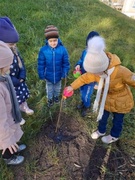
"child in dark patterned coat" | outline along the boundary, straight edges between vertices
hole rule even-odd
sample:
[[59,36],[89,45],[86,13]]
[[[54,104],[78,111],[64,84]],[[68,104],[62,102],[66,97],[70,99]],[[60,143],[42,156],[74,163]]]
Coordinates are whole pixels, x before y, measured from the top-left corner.
[[33,110],[29,108],[27,103],[26,101],[29,97],[29,90],[25,81],[26,79],[26,71],[23,59],[21,57],[17,49],[16,44],[12,44],[11,47],[11,49],[14,55],[13,62],[11,66],[10,67],[10,75],[15,89],[18,101],[20,106],[20,110],[24,112],[29,115],[33,114],[34,112]]
[[[34,112],[33,110],[29,108],[26,101],[29,97],[29,91],[25,81],[26,79],[26,71],[23,60],[20,55],[17,49],[16,44],[19,40],[19,35],[16,29],[8,17],[1,17],[0,20],[0,40],[4,42],[9,46],[12,51],[14,55],[13,62],[10,67],[10,75],[15,89],[17,98],[20,106],[20,110],[24,112],[29,115],[33,114]],[[25,121],[23,118],[20,124],[22,124],[21,125],[25,123]]]

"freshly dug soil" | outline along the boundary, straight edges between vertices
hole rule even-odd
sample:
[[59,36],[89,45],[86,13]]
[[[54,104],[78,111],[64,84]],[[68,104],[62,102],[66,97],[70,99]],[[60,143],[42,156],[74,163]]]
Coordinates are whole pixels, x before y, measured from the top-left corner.
[[35,144],[27,149],[27,152],[25,152],[26,162],[18,168],[13,168],[15,177],[15,180],[50,180],[99,180],[104,179],[108,180],[119,179],[123,180],[128,179],[132,179],[134,171],[134,167],[131,166],[129,158],[120,150],[119,146],[119,142],[109,145],[105,145],[99,140],[92,140],[86,129],[85,125],[79,121],[62,113],[59,126],[56,133],[57,114],[53,120],[53,121],[49,120],[42,128],[40,133],[36,136],[36,144]]

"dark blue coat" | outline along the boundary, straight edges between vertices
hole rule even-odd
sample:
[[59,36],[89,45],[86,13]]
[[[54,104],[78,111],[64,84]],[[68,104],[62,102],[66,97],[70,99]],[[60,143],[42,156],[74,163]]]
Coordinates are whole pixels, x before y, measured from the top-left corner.
[[[17,99],[19,104],[21,104],[26,101],[29,97],[29,90],[25,81],[26,77],[26,71],[25,67],[24,62],[19,53],[18,54],[17,52],[18,56],[16,54],[14,54],[13,62],[10,67],[10,76],[12,80],[16,93]],[[22,67],[20,68],[19,66],[18,57],[19,56],[20,58],[22,64]],[[20,80],[23,79],[23,80],[21,83]]]
[[49,81],[54,84],[55,84],[61,80],[61,79],[66,77],[68,74],[70,67],[69,59],[67,50],[66,49],[62,44],[62,43],[59,38],[58,41],[58,45],[54,48],[50,47],[47,40],[45,46],[42,47],[39,52],[38,57],[38,73],[39,77],[41,80],[45,80],[45,79]]
[[[89,108],[91,104],[91,96],[93,93],[94,87],[96,83],[94,82],[93,82],[89,84],[86,84],[80,87],[81,96],[81,100],[86,108]],[[82,54],[79,60],[76,64],[75,66],[80,65],[80,67],[82,74],[86,73],[85,69],[84,71],[83,63],[87,52],[86,48],[85,50],[83,50]]]
[[80,65],[80,69],[82,73],[83,74],[87,72],[85,71],[83,65],[84,59],[86,55],[87,51],[85,50],[83,50],[82,54],[78,62],[77,62],[75,66]]
[[14,53],[14,57],[13,62],[10,69],[10,74],[14,87],[17,87],[21,85],[20,79],[23,79],[25,82],[26,76],[26,70],[23,59],[21,57],[18,51],[18,57],[19,55],[22,65],[22,66],[20,69],[18,62],[17,57]]

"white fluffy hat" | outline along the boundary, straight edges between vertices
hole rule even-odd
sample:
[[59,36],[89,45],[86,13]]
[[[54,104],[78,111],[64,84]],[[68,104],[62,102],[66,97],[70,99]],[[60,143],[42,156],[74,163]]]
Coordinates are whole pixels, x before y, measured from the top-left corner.
[[83,65],[84,68],[86,72],[95,73],[99,73],[104,71],[108,68],[109,62],[109,60],[107,56],[104,51],[105,49],[105,42],[103,38],[99,36],[96,36],[94,37],[88,41],[88,44],[87,53],[84,60]]

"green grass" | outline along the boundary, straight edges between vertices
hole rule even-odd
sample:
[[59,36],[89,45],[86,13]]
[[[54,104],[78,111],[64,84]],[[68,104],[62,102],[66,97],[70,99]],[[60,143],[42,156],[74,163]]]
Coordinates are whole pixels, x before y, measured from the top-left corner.
[[[18,44],[22,57],[24,58],[27,71],[27,83],[31,93],[31,97],[28,101],[28,103],[35,111],[34,116],[30,117],[24,115],[24,117],[27,121],[23,128],[24,132],[23,140],[26,144],[31,143],[36,135],[40,130],[41,126],[45,123],[50,116],[45,106],[46,102],[45,91],[45,83],[39,80],[37,73],[37,57],[39,49],[44,43],[44,28],[51,23],[58,27],[61,39],[63,43],[67,48],[70,56],[71,68],[67,84],[68,85],[74,80],[72,73],[75,63],[79,58],[83,49],[85,48],[85,40],[87,35],[90,31],[95,30],[99,32],[101,36],[105,38],[106,42],[106,50],[116,54],[120,57],[122,64],[134,71],[135,51],[135,21],[115,10],[97,0],[48,0],[16,0],[12,1],[6,0],[1,0],[0,7],[0,16],[9,16],[13,22],[20,35],[20,40]],[[124,151],[130,155],[135,156],[134,147],[135,149],[135,120],[134,109],[130,114],[126,115],[124,127],[122,136],[121,145]],[[65,112],[74,116],[80,116],[70,106],[75,106],[79,98],[79,91],[76,91],[74,96],[67,100],[68,106],[65,110]],[[12,179],[13,175],[11,169],[6,167],[2,160],[0,170],[0,179]],[[97,124],[92,116],[91,118],[85,118],[85,122],[90,133],[91,133]],[[30,164],[27,165],[28,171],[30,171]],[[35,162],[31,162],[33,168]],[[135,98],[135,93],[133,89],[134,96]]]

